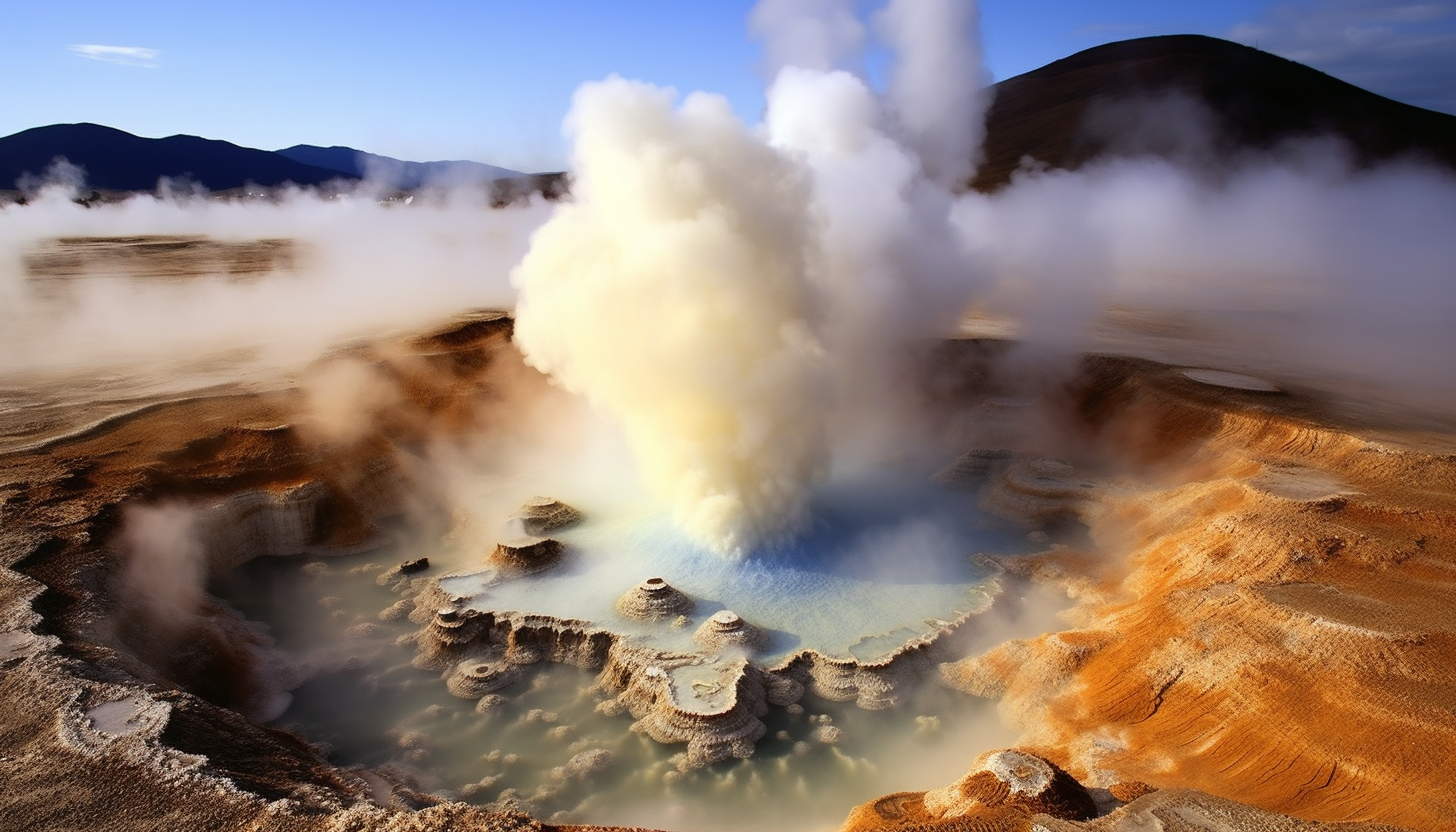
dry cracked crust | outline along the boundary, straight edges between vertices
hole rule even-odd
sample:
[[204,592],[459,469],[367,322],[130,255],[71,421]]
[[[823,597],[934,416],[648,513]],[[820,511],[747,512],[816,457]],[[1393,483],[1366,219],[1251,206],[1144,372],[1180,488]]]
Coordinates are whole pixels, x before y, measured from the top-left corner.
[[[1125,561],[1065,550],[1002,564],[1011,572],[1068,585],[1077,592],[1076,626],[1035,639],[1008,643],[943,668],[948,685],[997,699],[1024,730],[1027,751],[1098,801],[1007,802],[1011,793],[972,771],[963,786],[885,797],[850,812],[845,830],[1353,830],[1441,828],[1456,811],[1442,762],[1456,758],[1456,626],[1447,615],[1456,599],[1456,455],[1399,447],[1359,424],[1342,423],[1313,398],[1211,389],[1162,366],[1122,359],[1089,359],[1076,386],[1046,408],[1063,447],[1040,448],[1104,473],[1101,498],[1085,518],[1103,551],[1131,552]],[[434,798],[375,772],[336,769],[305,742],[240,715],[250,704],[245,628],[205,602],[181,632],[154,627],[114,591],[125,554],[110,544],[126,503],[268,494],[246,511],[281,520],[214,548],[230,559],[248,542],[343,549],[366,542],[393,508],[388,473],[397,449],[434,433],[489,429],[503,371],[520,381],[507,319],[483,315],[369,358],[406,393],[404,406],[380,416],[375,431],[342,444],[317,441],[297,425],[298,391],[219,392],[150,405],[56,437],[25,436],[25,426],[4,425],[11,440],[0,464],[0,829],[504,830],[569,828]],[[963,406],[980,395],[989,345],[963,341],[942,351],[936,395]],[[946,794],[967,797],[949,811]]]

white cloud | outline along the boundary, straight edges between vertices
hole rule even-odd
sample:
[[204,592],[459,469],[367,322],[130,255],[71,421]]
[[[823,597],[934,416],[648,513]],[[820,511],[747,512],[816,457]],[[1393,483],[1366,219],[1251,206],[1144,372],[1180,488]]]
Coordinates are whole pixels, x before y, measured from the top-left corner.
[[70,51],[85,58],[101,61],[126,65],[153,68],[157,66],[156,59],[160,54],[159,50],[145,47],[80,44],[69,46]]

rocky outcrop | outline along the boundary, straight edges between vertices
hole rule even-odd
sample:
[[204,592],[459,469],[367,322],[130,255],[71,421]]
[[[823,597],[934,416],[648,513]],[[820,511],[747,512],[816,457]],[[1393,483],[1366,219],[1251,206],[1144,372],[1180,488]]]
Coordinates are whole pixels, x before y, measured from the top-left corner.
[[1074,778],[1044,758],[1024,750],[1010,749],[983,753],[964,777],[947,787],[922,793],[907,792],[890,795],[854,808],[841,828],[841,832],[900,829],[936,829],[955,830],[1028,828],[1034,815],[1076,822],[1094,817],[1098,812],[1088,792]]
[[927,814],[937,818],[964,817],[986,808],[1007,807],[1020,809],[1029,814],[1044,814],[1067,820],[1082,820],[1096,815],[1096,808],[1089,794],[1076,780],[1048,760],[1023,750],[1010,749],[984,753],[976,760],[968,774],[949,786],[924,793],[924,804]]
[[447,678],[447,689],[455,696],[470,699],[478,699],[509,686],[520,678],[522,670],[516,665],[502,661],[488,661],[476,659],[468,659],[457,665]]
[[196,517],[195,529],[214,571],[221,574],[257,557],[295,555],[306,551],[314,544],[320,503],[329,491],[321,482],[311,481],[290,488],[241,492],[201,507]]
[[418,622],[416,666],[444,671],[452,694],[483,700],[519,677],[509,669],[542,662],[558,662],[598,671],[596,690],[609,697],[598,709],[610,714],[629,713],[635,718],[634,729],[659,742],[688,746],[676,763],[682,771],[733,757],[748,757],[765,731],[761,718],[769,708],[793,706],[808,692],[836,701],[852,701],[869,710],[898,705],[904,692],[933,672],[936,660],[945,658],[940,647],[973,616],[969,613],[908,644],[876,663],[847,658],[830,658],[813,651],[803,651],[770,668],[753,663],[753,654],[767,644],[767,634],[727,609],[709,618],[695,636],[702,653],[674,653],[584,622],[541,615],[477,610],[474,599],[449,595],[438,581],[429,581],[415,600],[411,620]]
[[[258,557],[274,557],[304,554],[343,554],[379,543],[378,532],[373,524],[400,511],[401,474],[388,460],[374,460],[349,480],[345,492],[320,480],[237,492],[197,507],[194,517],[194,532],[205,550],[213,574],[222,574]],[[338,521],[341,514],[349,518],[343,522]],[[340,540],[341,527],[348,527]]]
[[422,557],[416,559],[400,563],[396,568],[400,575],[409,575],[424,571],[428,569],[430,565],[429,557]]
[[534,574],[547,570],[560,561],[565,546],[553,539],[527,536],[498,542],[488,559],[489,564],[498,568],[509,574],[520,575]]
[[[514,665],[530,665],[545,661],[567,664],[591,670],[600,670],[605,664],[615,636],[583,622],[530,614],[481,612],[466,605],[436,607],[415,639],[420,650],[413,663],[422,668],[445,670],[467,659],[489,660],[494,657]],[[422,617],[416,613],[411,620]]]
[[865,665],[852,660],[831,658],[815,652],[807,652],[792,660],[786,669],[792,678],[801,679],[807,691],[831,701],[853,701],[857,706],[869,710],[882,710],[898,704],[900,689],[922,676],[903,661],[891,661],[878,665]]
[[850,658],[828,657],[814,650],[803,651],[772,668],[776,675],[799,682],[809,692],[832,701],[854,701],[857,706],[869,710],[882,710],[899,704],[904,693],[936,670],[936,662],[954,652],[955,637],[977,613],[969,611],[953,621],[943,622],[931,633],[907,642],[887,656],[875,661],[862,661]]
[[676,760],[679,770],[697,769],[726,759],[751,757],[756,743],[767,731],[760,718],[768,712],[763,672],[741,659],[736,661],[694,661],[677,664],[650,664],[630,676],[627,689],[618,699],[637,720],[631,728],[665,744],[686,744],[686,751]]

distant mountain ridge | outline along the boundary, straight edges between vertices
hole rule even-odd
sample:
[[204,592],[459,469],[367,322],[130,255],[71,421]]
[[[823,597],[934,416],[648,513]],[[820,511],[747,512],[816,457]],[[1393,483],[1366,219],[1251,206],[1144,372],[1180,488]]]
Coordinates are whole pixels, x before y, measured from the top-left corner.
[[484,184],[498,179],[521,177],[524,173],[473,161],[458,160],[423,162],[404,161],[343,146],[324,147],[301,144],[275,151],[280,155],[301,163],[342,173],[358,178],[366,178],[407,191],[434,185]]
[[24,176],[41,177],[58,157],[84,169],[86,187],[106,191],[151,191],[163,177],[195,182],[215,192],[253,185],[272,187],[290,183],[301,186],[319,186],[335,180],[358,180],[338,171],[304,164],[276,153],[188,135],[176,135],[163,138],[143,138],[115,128],[89,123],[38,126],[0,139],[0,188],[15,187]]
[[505,179],[520,180],[524,174],[481,163],[464,161],[410,162],[339,146],[327,148],[299,144],[281,151],[267,151],[189,135],[146,138],[104,125],[81,123],[37,127],[0,138],[0,190],[15,188],[27,177],[38,181],[59,157],[85,170],[85,187],[108,192],[154,191],[163,177],[198,184],[212,192],[225,192],[249,187],[274,188],[290,184],[309,188],[352,183],[368,177],[403,191],[431,185],[481,185]]

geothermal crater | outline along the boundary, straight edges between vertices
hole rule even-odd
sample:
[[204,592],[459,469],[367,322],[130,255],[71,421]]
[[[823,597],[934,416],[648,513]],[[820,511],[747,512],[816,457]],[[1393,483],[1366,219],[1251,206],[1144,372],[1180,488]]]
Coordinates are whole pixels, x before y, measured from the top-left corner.
[[[493,512],[457,506],[442,535],[309,564],[251,564],[224,594],[252,617],[270,622],[283,647],[324,666],[278,719],[300,734],[349,747],[356,761],[401,766],[463,800],[567,819],[633,819],[630,804],[655,803],[669,786],[694,802],[683,821],[713,824],[711,810],[744,778],[772,807],[812,784],[833,818],[873,780],[870,747],[945,748],[985,712],[973,706],[945,715],[944,693],[933,692],[937,664],[960,655],[1004,589],[1004,571],[987,553],[1006,556],[1044,550],[1053,538],[1078,539],[1076,519],[1093,486],[1064,461],[997,451],[994,464],[972,472],[959,465],[940,472],[912,463],[834,476],[814,496],[811,528],[794,541],[733,560],[689,539],[651,499],[573,505],[547,497],[505,497]],[[581,753],[597,761],[588,797],[559,778]],[[1017,499],[1051,504],[1027,523]],[[1023,468],[1040,472],[1031,487],[1011,475]],[[507,480],[497,488],[507,496],[529,486]],[[1013,510],[994,513],[997,496]],[[993,509],[976,508],[979,494]]]
[[[115,814],[138,827],[209,813],[221,823],[295,829],[392,823],[404,811],[419,828],[537,828],[538,822],[647,823],[675,829],[778,822],[787,816],[866,829],[971,817],[1012,829],[1031,817],[1060,830],[1096,813],[1263,823],[1277,817],[1227,800],[1252,782],[1238,768],[1254,748],[1291,756],[1300,776],[1257,779],[1259,806],[1330,820],[1374,813],[1421,827],[1433,804],[1388,803],[1368,775],[1326,761],[1354,758],[1417,778],[1427,754],[1456,734],[1448,716],[1417,708],[1420,743],[1392,748],[1360,740],[1387,718],[1336,707],[1356,733],[1324,731],[1325,715],[1303,709],[1309,679],[1349,686],[1355,703],[1375,688],[1412,704],[1438,677],[1446,630],[1450,458],[1427,452],[1437,433],[1404,433],[1408,448],[1310,420],[1343,418],[1335,405],[1218,375],[1127,359],[1088,359],[1055,398],[996,384],[985,370],[1004,348],[988,341],[947,341],[923,370],[952,442],[938,459],[833,475],[813,498],[814,526],[796,542],[732,561],[697,546],[647,502],[542,498],[532,476],[496,471],[499,498],[465,510],[431,487],[426,443],[481,435],[530,440],[535,403],[555,408],[559,395],[520,369],[509,343],[510,319],[487,313],[418,337],[350,352],[406,392],[371,434],[320,436],[291,384],[87,405],[112,415],[82,426],[10,420],[5,460],[6,630],[0,644],[7,747],[33,749],[5,758],[7,815],[64,827]],[[1048,618],[1005,624],[1039,585],[1076,610],[1078,626]],[[999,699],[1027,745],[971,762],[976,750],[1006,744],[982,699]],[[1339,800],[1299,785],[1321,774],[1345,784]],[[1058,431],[1020,432],[1032,410]],[[882,762],[899,758],[926,763],[898,775]]]

